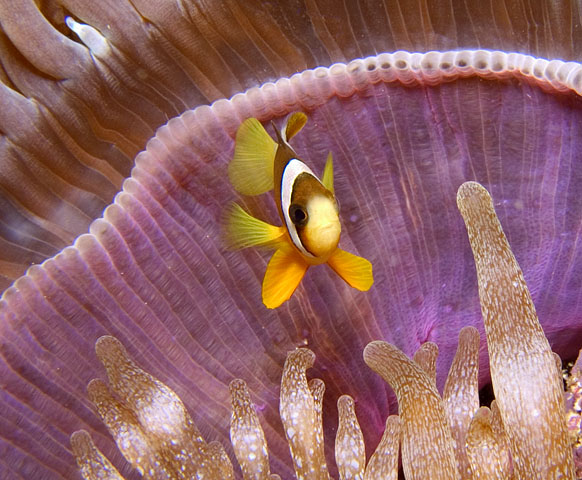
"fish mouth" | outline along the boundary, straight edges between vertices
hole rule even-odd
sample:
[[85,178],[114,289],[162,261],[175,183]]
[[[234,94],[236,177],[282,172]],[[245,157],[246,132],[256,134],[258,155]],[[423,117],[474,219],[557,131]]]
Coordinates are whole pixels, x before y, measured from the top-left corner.
[[329,256],[338,245],[341,231],[339,221],[335,221],[330,220],[311,228],[304,237],[303,243],[308,251],[317,257]]

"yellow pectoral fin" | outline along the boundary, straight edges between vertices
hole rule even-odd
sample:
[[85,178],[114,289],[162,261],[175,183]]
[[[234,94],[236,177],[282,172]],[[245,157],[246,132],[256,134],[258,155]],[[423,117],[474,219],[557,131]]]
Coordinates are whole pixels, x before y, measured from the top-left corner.
[[271,138],[262,125],[256,118],[249,118],[242,123],[237,131],[233,158],[228,167],[229,178],[235,189],[243,195],[258,195],[273,189],[273,166],[277,145],[275,141]]
[[304,113],[300,112],[295,112],[289,116],[286,124],[285,131],[285,140],[288,141],[294,136],[303,128],[307,121],[307,117]]
[[301,258],[301,256],[290,247],[284,247],[277,250],[269,262],[267,268],[263,282],[262,291],[262,299],[266,307],[272,309],[276,308],[289,299],[301,281],[309,265]]
[[352,287],[362,291],[367,291],[372,285],[374,281],[373,279],[372,264],[367,260],[361,257],[352,254],[338,248],[328,259],[328,263],[333,270],[347,283]]
[[224,238],[227,248],[236,249],[262,245],[272,245],[284,240],[286,231],[285,227],[278,227],[257,219],[246,212],[237,204],[233,203],[227,208],[223,217],[223,226]]
[[332,154],[333,153],[329,152],[323,173],[321,180],[323,185],[331,192],[334,193],[333,162]]

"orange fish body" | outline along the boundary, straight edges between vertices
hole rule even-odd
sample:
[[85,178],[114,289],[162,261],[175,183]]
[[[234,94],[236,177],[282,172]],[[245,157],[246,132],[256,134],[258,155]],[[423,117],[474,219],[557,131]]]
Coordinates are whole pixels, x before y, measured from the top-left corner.
[[237,192],[247,195],[258,195],[272,189],[282,225],[278,227],[262,221],[248,214],[238,204],[233,204],[226,214],[225,229],[227,241],[232,248],[241,248],[262,245],[275,247],[276,251],[268,264],[262,287],[263,303],[269,308],[276,308],[289,299],[301,281],[309,266],[326,263],[351,286],[359,290],[366,291],[373,285],[372,264],[367,260],[349,253],[338,247],[341,231],[337,202],[334,197],[332,156],[330,152],[321,181],[302,160],[300,160],[288,141],[303,128],[307,120],[304,113],[293,113],[280,133],[276,130],[278,141],[272,139],[257,119],[251,118],[244,121],[237,132],[234,157],[229,166],[229,177]]

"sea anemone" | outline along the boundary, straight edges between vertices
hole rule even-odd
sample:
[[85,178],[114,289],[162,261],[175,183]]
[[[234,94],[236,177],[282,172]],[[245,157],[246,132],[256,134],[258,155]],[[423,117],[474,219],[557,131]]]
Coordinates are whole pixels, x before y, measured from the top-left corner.
[[[235,455],[228,445],[229,382],[242,377],[260,413],[272,469],[288,479],[294,470],[277,409],[282,370],[288,351],[305,346],[317,355],[311,374],[325,379],[324,433],[336,431],[338,398],[345,393],[353,398],[369,456],[383,434],[385,418],[396,410],[394,395],[361,358],[367,343],[381,338],[411,356],[427,340],[439,345],[438,362],[429,347],[425,353],[442,389],[461,328],[473,325],[482,333],[471,253],[453,199],[459,184],[477,179],[491,191],[500,218],[529,284],[547,339],[564,360],[573,358],[580,346],[580,192],[579,77],[579,4],[558,2],[543,6],[538,2],[462,5],[363,1],[336,8],[325,1],[289,2],[117,2],[114,9],[83,0],[72,2],[0,2],[2,66],[2,165],[0,171],[0,266],[6,291],[0,304],[1,447],[6,478],[79,478],[69,442],[70,433],[83,428],[124,477],[137,477],[122,458],[86,396],[86,383],[102,373],[91,352],[97,337],[115,335],[139,365],[177,393],[194,417],[202,436],[224,444],[231,461]],[[260,251],[228,253],[220,245],[218,222],[225,204],[232,200],[268,221],[275,219],[271,198],[239,199],[225,179],[237,127],[250,115],[279,124],[293,110],[306,111],[310,122],[294,146],[318,174],[329,151],[335,159],[344,248],[372,260],[377,282],[367,295],[352,292],[322,269],[311,271],[291,301],[275,312],[265,312],[259,296],[266,258]],[[489,383],[489,359],[480,348],[479,386]],[[335,474],[332,446],[325,443],[330,473]],[[443,51],[426,55],[403,52]]]
[[299,2],[293,7],[279,0],[270,2],[217,0],[209,3],[160,1],[118,2],[110,7],[86,1],[49,2],[0,2],[1,110],[2,157],[0,201],[2,224],[0,231],[0,288],[6,289],[32,264],[38,264],[72,243],[109,204],[129,174],[136,154],[143,149],[158,127],[184,111],[308,69],[392,51],[424,52],[479,48],[522,53],[550,59],[580,61],[579,2],[543,2],[527,0],[517,5],[505,1],[492,6],[479,4],[387,2],[364,1],[331,9],[328,0]]
[[[337,399],[339,422],[335,439],[335,457],[340,479],[397,479],[399,446],[405,478],[412,479],[575,479],[571,436],[567,430],[561,363],[554,355],[538,321],[530,293],[498,220],[489,194],[479,183],[469,182],[460,187],[456,200],[466,224],[475,260],[495,398],[492,408],[480,407],[477,393],[479,334],[474,327],[464,327],[459,334],[459,344],[442,397],[436,388],[435,363],[438,349],[434,343],[425,343],[411,360],[395,346],[382,341],[372,341],[364,350],[364,361],[393,388],[398,398],[398,416],[388,416],[383,437],[367,465],[363,437],[355,412],[354,400],[346,394]],[[112,393],[100,380],[92,380],[88,389],[90,397],[127,460],[147,478],[234,478],[234,471],[226,452],[218,444],[205,442],[175,393],[135,365],[119,342],[112,337],[103,337],[96,343],[97,354],[107,370]],[[307,380],[306,371],[314,365],[315,354],[306,348],[298,348],[287,355],[281,382],[279,411],[298,479],[328,479],[329,475],[325,456],[322,414],[325,385],[321,379]],[[230,385],[233,409],[230,438],[245,479],[278,478],[270,473],[267,443],[245,382],[235,379]],[[95,447],[86,432],[75,432],[71,440],[78,463],[86,479],[122,477]]]

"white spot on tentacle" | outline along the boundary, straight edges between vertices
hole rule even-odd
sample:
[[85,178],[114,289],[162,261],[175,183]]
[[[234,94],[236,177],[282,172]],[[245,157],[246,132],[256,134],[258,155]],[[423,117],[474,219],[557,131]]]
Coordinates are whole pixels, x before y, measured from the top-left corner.
[[89,49],[93,55],[100,57],[104,57],[110,54],[111,50],[109,42],[98,30],[91,26],[77,22],[76,20],[68,16],[64,19],[67,25]]

